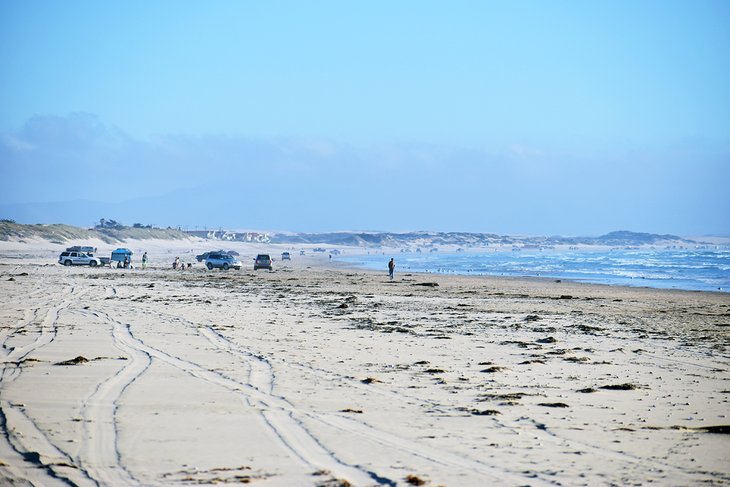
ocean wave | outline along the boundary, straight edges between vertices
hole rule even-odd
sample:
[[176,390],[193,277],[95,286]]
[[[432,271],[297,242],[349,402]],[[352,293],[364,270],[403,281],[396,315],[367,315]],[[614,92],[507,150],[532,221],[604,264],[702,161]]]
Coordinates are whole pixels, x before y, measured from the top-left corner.
[[[730,289],[730,252],[724,250],[712,251],[707,250],[689,251],[632,250],[620,251],[615,250],[604,252],[592,251],[548,252],[515,252],[412,254],[403,254],[394,256],[400,263],[399,268],[417,272],[481,275],[538,276],[571,279],[612,284],[623,284],[660,287],[676,287],[686,289],[715,290],[720,287]],[[378,269],[383,267],[383,254],[357,257],[339,257],[361,267]]]

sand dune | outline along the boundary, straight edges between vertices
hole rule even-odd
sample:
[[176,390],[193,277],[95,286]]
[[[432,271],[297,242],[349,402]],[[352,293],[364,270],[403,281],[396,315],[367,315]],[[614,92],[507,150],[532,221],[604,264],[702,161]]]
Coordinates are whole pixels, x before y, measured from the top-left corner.
[[392,283],[385,274],[326,267],[328,262],[309,260],[277,265],[275,272],[208,272],[198,264],[189,272],[171,271],[165,263],[148,270],[65,268],[42,259],[6,259],[0,260],[0,355],[4,364],[0,386],[0,479],[7,485],[174,485],[242,483],[271,486],[408,485],[614,485],[654,483],[661,485],[724,484],[730,482],[728,426],[730,297],[724,294],[581,285],[555,281],[398,274]]

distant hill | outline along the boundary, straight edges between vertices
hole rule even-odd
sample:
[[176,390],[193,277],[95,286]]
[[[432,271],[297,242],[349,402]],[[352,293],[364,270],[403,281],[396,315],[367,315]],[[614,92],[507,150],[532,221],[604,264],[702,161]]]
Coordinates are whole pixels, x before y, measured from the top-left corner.
[[628,231],[614,231],[602,236],[592,238],[580,237],[569,239],[565,239],[573,243],[615,246],[656,245],[674,243],[679,242],[689,244],[694,244],[698,242],[686,239],[673,235],[666,234],[662,235],[658,234],[640,233]]
[[277,234],[272,236],[272,243],[326,244],[371,247],[432,247],[442,245],[450,245],[462,247],[480,247],[499,244],[506,245],[550,246],[559,245],[592,245],[615,246],[665,245],[694,244],[698,242],[673,235],[663,235],[622,231],[618,231],[597,237],[582,237],[502,236],[490,233],[445,232],[414,232],[404,233],[370,232],[305,233],[291,234]]
[[7,220],[0,220],[0,240],[6,241],[12,239],[20,240],[33,238],[44,239],[54,243],[62,243],[93,238],[99,239],[107,243],[114,243],[121,242],[131,239],[143,240],[148,239],[161,239],[176,240],[190,238],[185,232],[175,229],[122,227],[100,229],[96,228],[88,229],[62,224],[20,224]]
[[514,238],[492,234],[452,232],[448,233],[436,232],[418,232],[400,233],[378,232],[337,232],[335,233],[302,233],[290,235],[278,234],[272,236],[272,243],[292,243],[311,244],[324,243],[334,245],[370,247],[432,246],[438,245],[483,246],[498,243],[510,244],[515,242]]
[[[523,236],[507,236],[490,233],[446,232],[412,232],[402,233],[380,232],[348,232],[277,234],[271,235],[269,242],[283,244],[325,244],[335,246],[409,248],[431,248],[440,246],[475,247],[483,247],[491,245],[506,245],[540,247],[563,245],[637,246],[646,245],[691,245],[699,242],[672,235],[664,235],[623,231],[615,231],[599,237]],[[108,243],[122,242],[131,239],[142,240],[147,239],[178,240],[202,235],[206,232],[187,232],[171,228],[133,227],[118,225],[113,228],[101,228],[97,227],[89,229],[61,224],[38,224],[32,225],[20,224],[7,220],[0,220],[0,240],[39,238],[58,243],[96,238]],[[211,234],[218,235],[220,231]]]

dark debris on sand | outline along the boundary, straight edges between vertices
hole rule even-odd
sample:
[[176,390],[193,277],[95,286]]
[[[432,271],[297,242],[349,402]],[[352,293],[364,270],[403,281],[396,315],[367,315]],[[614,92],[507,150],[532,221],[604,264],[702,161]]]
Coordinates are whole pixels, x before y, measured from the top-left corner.
[[527,360],[519,363],[518,365],[541,364],[546,364],[546,362],[542,360],[536,359],[532,359],[534,360]]
[[696,427],[690,427],[678,425],[666,427],[654,426],[647,426],[641,429],[652,430],[660,430],[667,429],[683,431],[690,431],[714,434],[730,434],[730,425],[719,425]]
[[528,394],[520,392],[516,392],[514,393],[501,393],[503,394],[496,393],[492,393],[484,394],[480,395],[477,401],[481,402],[486,401],[516,401],[521,399]]
[[360,381],[364,384],[368,384],[381,382],[383,382],[376,378],[368,377]]
[[557,341],[554,337],[550,336],[548,337],[547,337],[536,340],[537,343],[545,344],[556,343]]
[[425,370],[424,369],[424,373],[435,374],[441,373],[445,373],[446,371],[442,369],[438,368],[430,368]]
[[406,484],[417,486],[422,486],[426,484],[426,481],[413,474],[410,474],[405,477]]
[[499,411],[491,409],[481,410],[477,409],[473,409],[469,412],[473,415],[484,416],[489,416],[498,415],[502,414]]
[[312,473],[313,476],[318,477],[329,477],[329,478],[320,480],[316,482],[316,487],[352,487],[352,485],[349,481],[332,477],[332,473],[327,470],[323,469]]
[[498,366],[493,366],[482,370],[479,372],[486,373],[493,373],[502,371],[506,369],[506,367]]
[[609,390],[635,390],[640,388],[640,386],[633,384],[627,383],[623,383],[625,384],[617,384],[600,386],[600,389]]
[[694,428],[695,430],[704,432],[708,433],[721,434],[730,434],[730,425],[718,425],[716,426],[709,426]]
[[54,365],[62,366],[77,365],[89,362],[89,359],[86,358],[82,356],[77,356],[75,358],[60,362],[59,362]]

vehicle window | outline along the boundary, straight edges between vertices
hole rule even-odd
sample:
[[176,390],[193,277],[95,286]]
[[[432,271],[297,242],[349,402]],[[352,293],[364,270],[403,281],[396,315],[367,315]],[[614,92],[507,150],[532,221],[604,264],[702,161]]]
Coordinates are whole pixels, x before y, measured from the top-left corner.
[[71,257],[76,257],[77,255],[77,253],[76,252],[72,252],[71,255]]

